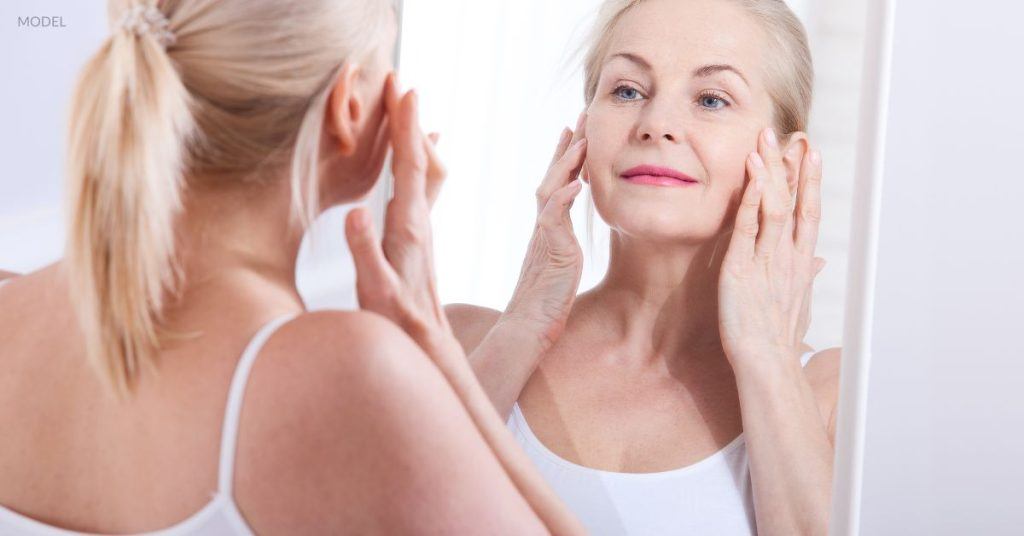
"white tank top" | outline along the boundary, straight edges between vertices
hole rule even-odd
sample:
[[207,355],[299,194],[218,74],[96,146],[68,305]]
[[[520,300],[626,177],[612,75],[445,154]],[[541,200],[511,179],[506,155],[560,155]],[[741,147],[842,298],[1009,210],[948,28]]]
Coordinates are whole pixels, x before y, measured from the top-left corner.
[[[743,432],[719,451],[689,466],[663,472],[645,473],[621,473],[588,468],[561,458],[542,444],[529,427],[517,402],[507,424],[511,431],[548,483],[593,535],[707,535],[724,536],[756,534],[753,500],[746,447]],[[801,355],[801,364],[806,365],[814,351]]]
[[[204,507],[184,520],[169,527],[144,534],[152,536],[210,536],[253,535],[252,531],[239,510],[233,498],[233,474],[239,418],[248,377],[255,359],[266,341],[278,328],[297,315],[285,315],[269,322],[258,331],[246,347],[236,367],[229,390],[222,430],[218,474],[218,488],[211,501]],[[72,536],[85,534],[60,528],[37,521],[0,506],[0,536]]]

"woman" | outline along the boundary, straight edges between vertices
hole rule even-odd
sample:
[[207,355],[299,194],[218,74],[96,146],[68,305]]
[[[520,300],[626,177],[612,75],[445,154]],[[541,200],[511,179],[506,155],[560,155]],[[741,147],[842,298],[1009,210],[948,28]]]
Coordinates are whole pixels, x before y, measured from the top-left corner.
[[[563,167],[581,166],[599,214],[611,227],[609,268],[600,285],[574,298],[582,256],[565,219],[560,226],[538,225],[519,286],[547,288],[548,299],[523,305],[519,289],[504,313],[463,305],[448,306],[450,320],[490,397],[548,481],[594,534],[823,534],[827,532],[839,363],[838,348],[815,353],[804,344],[812,279],[823,264],[813,256],[819,213],[820,158],[804,134],[811,93],[811,62],[802,27],[783,2],[776,0],[606,0],[584,65],[587,109],[575,134],[585,142],[561,141]],[[491,339],[488,329],[508,323],[527,325],[537,336],[513,355]],[[541,198],[564,179],[556,173],[537,191]]]
[[[415,94],[399,95],[390,73],[397,27],[393,9],[385,0],[170,0],[162,2],[111,1],[112,34],[82,73],[72,106],[68,161],[70,221],[65,259],[0,286],[0,534],[130,533],[166,529],[160,534],[339,533],[577,534],[582,531],[525,459],[475,379],[442,313],[433,286],[428,210],[440,181],[429,142],[418,129]],[[396,187],[382,243],[371,231],[365,209],[348,216],[346,233],[356,260],[361,311],[306,313],[295,286],[295,262],[304,226],[321,208],[361,199],[372,188],[391,146]]]

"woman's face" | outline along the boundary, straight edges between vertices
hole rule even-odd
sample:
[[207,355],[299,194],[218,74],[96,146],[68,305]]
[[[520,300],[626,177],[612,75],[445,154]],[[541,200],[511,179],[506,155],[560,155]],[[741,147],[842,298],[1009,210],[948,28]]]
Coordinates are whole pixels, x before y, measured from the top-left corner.
[[[745,179],[745,159],[756,147],[757,134],[772,120],[772,105],[762,70],[764,51],[762,31],[742,9],[722,0],[646,0],[623,15],[612,33],[594,98],[588,110],[586,129],[588,144],[585,168],[599,215],[617,232],[651,241],[699,243],[718,235],[734,216]],[[694,182],[670,181],[666,185],[650,184],[649,174],[675,173]],[[645,171],[640,166],[651,166],[666,169]]]

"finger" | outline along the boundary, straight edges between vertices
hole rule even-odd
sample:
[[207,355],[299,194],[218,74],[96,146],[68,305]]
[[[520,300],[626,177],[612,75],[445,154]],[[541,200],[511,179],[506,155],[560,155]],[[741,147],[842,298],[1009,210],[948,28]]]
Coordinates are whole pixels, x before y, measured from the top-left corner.
[[428,205],[428,207],[432,207],[438,196],[444,181],[447,175],[447,171],[437,152],[435,145],[440,134],[432,133],[424,139],[424,147],[427,157],[428,162],[426,176],[425,194]]
[[582,189],[582,181],[577,179],[572,181],[552,194],[538,218],[538,224],[546,231],[546,235],[553,247],[560,249],[571,247],[576,243],[570,216],[570,210],[574,200]]
[[388,113],[390,122],[390,116],[398,112],[398,106],[401,96],[399,92],[396,72],[392,71],[388,75],[385,82],[385,90],[384,101],[386,112]]
[[555,164],[564,154],[572,142],[573,135],[573,131],[566,127],[562,131],[554,153],[549,164],[549,167]]
[[393,289],[393,271],[382,250],[381,243],[373,229],[369,212],[365,207],[355,207],[346,216],[345,233],[355,268],[357,293],[361,307],[373,306],[380,297],[388,295]]
[[[759,151],[751,154],[747,161],[748,172],[759,180],[763,191],[761,207],[762,220],[758,239],[755,244],[755,256],[764,261],[769,261],[775,253],[791,214],[788,198],[788,188],[772,170],[772,166],[781,167],[781,158],[776,147],[772,148],[768,139],[774,134],[764,134],[759,144]],[[775,160],[775,164],[769,164],[770,160]],[[771,133],[770,128],[765,133]]]
[[571,177],[563,174],[552,174],[551,169],[560,161],[564,158],[569,148],[574,147],[580,140],[585,139],[584,132],[585,132],[586,110],[579,115],[576,125],[575,130],[569,131],[571,136],[566,149],[556,152],[557,157],[552,159],[549,169],[537,191],[538,201],[538,210],[541,210],[547,199],[552,193],[570,182],[577,175],[573,174]]
[[587,117],[586,110],[584,110],[579,115],[575,126],[573,132],[571,143],[574,143],[579,140],[585,138],[585,126]]
[[587,140],[583,138],[574,143],[555,164],[551,166],[536,193],[538,204],[538,212],[542,211],[551,195],[577,177],[584,162],[586,153]]
[[770,175],[771,183],[771,188],[766,188],[766,192],[770,192],[780,195],[784,193],[788,195],[787,173],[776,132],[773,128],[769,127],[762,131],[758,144],[758,151],[764,161]]
[[813,256],[818,238],[821,215],[821,182],[822,170],[820,153],[815,149],[808,151],[801,166],[800,182],[797,205],[797,218],[794,241],[796,250],[805,256]]
[[755,173],[751,160],[755,157],[759,158],[756,153],[751,153],[747,160],[747,171],[749,178],[738,209],[727,255],[735,255],[740,259],[750,259],[754,257],[755,251],[755,243],[759,229],[759,214],[762,197],[761,181],[765,180]]
[[423,136],[420,129],[418,119],[418,98],[415,91],[408,91],[397,105],[397,112],[391,115],[391,140],[393,149],[392,170],[395,179],[394,190],[394,207],[401,212],[406,210],[409,206],[426,202],[426,176],[429,165]]
[[431,143],[435,145],[438,143],[440,137],[440,133],[434,132],[432,132],[427,136]]

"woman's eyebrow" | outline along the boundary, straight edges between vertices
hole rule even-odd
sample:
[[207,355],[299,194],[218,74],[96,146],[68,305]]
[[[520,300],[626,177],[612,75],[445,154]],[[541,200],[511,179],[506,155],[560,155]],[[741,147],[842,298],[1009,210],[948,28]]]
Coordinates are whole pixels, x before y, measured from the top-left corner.
[[693,71],[692,76],[695,78],[702,78],[707,77],[719,72],[726,71],[731,71],[737,75],[749,86],[749,82],[739,70],[730,65],[724,64],[710,64],[699,67]]
[[634,63],[649,71],[653,70],[653,68],[649,62],[642,57],[636,54],[627,52],[621,52],[609,56],[605,62],[606,64],[617,58],[622,58]]

